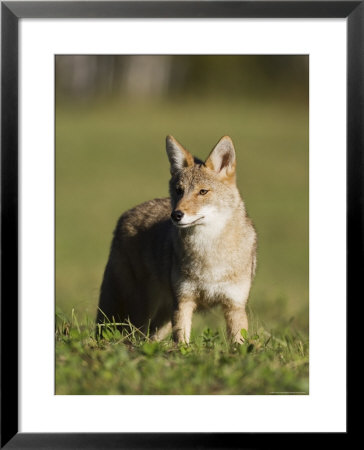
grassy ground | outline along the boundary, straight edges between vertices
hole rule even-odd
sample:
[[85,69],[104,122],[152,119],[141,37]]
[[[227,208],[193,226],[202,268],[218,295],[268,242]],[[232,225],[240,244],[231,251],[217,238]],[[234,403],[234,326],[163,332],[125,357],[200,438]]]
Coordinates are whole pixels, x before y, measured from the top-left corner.
[[254,332],[244,333],[246,340],[244,344],[232,346],[227,341],[224,329],[214,330],[206,328],[200,333],[194,332],[190,345],[175,345],[170,338],[160,342],[153,341],[135,329],[122,334],[111,324],[100,331],[102,339],[95,338],[95,328],[92,322],[80,324],[73,313],[70,321],[60,315],[57,318],[56,341],[56,394],[152,394],[286,394],[308,394],[308,343],[305,337],[288,329],[283,332],[269,333],[261,327]]
[[[231,100],[183,100],[165,103],[125,103],[121,100],[107,103],[71,104],[57,103],[56,128],[56,309],[58,316],[56,330],[56,393],[61,394],[90,394],[229,393],[264,394],[287,391],[308,392],[308,109],[306,104],[277,98],[267,101]],[[164,145],[165,134],[172,134],[197,156],[204,158],[222,134],[230,134],[236,146],[238,163],[238,184],[258,233],[258,270],[250,297],[251,319],[250,340],[240,348],[230,348],[225,341],[221,316],[218,310],[194,320],[194,340],[190,348],[175,348],[169,340],[158,345],[141,336],[126,339],[114,334],[99,342],[94,339],[92,332],[100,285],[116,220],[123,211],[148,199],[167,196],[169,170]],[[72,314],[73,307],[77,314],[78,324]]]

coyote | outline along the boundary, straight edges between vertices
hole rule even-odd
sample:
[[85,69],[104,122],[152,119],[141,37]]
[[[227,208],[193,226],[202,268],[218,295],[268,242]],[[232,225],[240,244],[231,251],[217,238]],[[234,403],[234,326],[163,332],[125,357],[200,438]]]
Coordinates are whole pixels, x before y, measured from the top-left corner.
[[245,309],[256,267],[256,234],[236,185],[236,158],[232,139],[227,136],[222,137],[204,162],[194,157],[170,135],[166,137],[166,149],[170,164],[171,178],[169,184],[170,198],[154,199],[125,212],[120,218],[115,229],[108,262],[105,271],[101,289],[97,322],[102,323],[106,318],[118,322],[127,320],[145,332],[149,330],[154,339],[161,340],[172,331],[175,342],[189,343],[192,319],[195,310],[220,304],[223,310],[230,339],[234,342],[243,342],[241,329],[248,329],[248,321]]

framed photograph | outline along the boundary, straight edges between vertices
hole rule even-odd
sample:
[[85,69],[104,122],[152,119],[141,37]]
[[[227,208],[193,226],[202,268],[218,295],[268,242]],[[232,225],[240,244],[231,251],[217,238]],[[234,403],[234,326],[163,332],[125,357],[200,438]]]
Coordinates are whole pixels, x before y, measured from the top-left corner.
[[347,434],[347,301],[360,293],[359,282],[362,273],[363,213],[363,3],[342,1],[232,2],[209,1],[19,2],[1,3],[2,60],[1,169],[1,446],[7,448],[105,448],[162,448],[237,448],[258,446],[278,433],[302,433],[302,439],[319,432]]

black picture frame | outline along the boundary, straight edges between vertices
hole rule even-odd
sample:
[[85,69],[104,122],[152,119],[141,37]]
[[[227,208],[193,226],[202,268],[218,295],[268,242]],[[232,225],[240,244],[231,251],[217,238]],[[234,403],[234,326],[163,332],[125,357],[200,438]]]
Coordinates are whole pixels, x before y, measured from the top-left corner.
[[[21,18],[250,18],[347,18],[347,276],[347,303],[362,297],[361,277],[364,272],[363,255],[364,185],[363,181],[364,117],[364,1],[258,1],[95,1],[89,2],[73,1],[35,2],[1,1],[1,62],[2,66],[1,85],[1,291],[1,448],[17,449],[44,448],[60,449],[69,448],[100,449],[105,448],[116,449],[159,448],[256,448],[261,446],[264,441],[271,442],[272,434],[242,433],[66,433],[18,433],[18,326],[15,319],[18,315],[18,54],[18,23]],[[290,435],[280,436],[280,446],[286,446]],[[301,444],[310,436],[308,432],[300,437]],[[340,433],[340,437],[347,437],[349,433]]]

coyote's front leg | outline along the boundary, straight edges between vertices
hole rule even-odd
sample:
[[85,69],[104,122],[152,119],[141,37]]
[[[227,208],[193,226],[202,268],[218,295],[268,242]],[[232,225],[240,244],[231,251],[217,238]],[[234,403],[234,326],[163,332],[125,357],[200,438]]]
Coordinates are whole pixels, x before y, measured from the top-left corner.
[[245,305],[241,306],[233,305],[225,305],[224,308],[224,312],[226,323],[228,336],[232,342],[241,343],[245,342],[241,334],[241,329],[248,330],[248,320],[246,312]]
[[173,330],[173,338],[175,342],[182,343],[189,343],[192,321],[192,315],[196,308],[196,304],[194,300],[189,298],[180,298],[177,303],[174,311],[172,320]]

